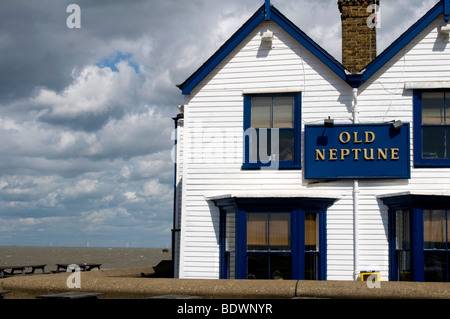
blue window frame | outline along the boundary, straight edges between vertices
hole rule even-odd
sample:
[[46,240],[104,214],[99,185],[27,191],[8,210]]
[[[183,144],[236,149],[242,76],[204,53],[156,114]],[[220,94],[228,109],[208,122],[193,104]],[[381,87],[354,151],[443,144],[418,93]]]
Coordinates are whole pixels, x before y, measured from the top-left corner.
[[385,204],[390,207],[389,211],[390,281],[450,282],[450,253],[449,238],[450,198],[442,196],[425,196],[411,195],[384,199]]
[[244,94],[244,159],[242,169],[259,169],[264,167],[268,168],[283,169],[301,169],[301,93],[287,93],[285,94]]
[[415,90],[413,99],[414,109],[414,163],[415,167],[450,167],[450,90]]
[[325,198],[325,203],[313,203],[316,205],[298,205],[298,201],[282,201],[270,199],[255,199],[251,200],[229,201],[216,202],[216,206],[221,207],[220,240],[221,264],[220,279],[271,279],[326,280],[326,208],[331,201]]

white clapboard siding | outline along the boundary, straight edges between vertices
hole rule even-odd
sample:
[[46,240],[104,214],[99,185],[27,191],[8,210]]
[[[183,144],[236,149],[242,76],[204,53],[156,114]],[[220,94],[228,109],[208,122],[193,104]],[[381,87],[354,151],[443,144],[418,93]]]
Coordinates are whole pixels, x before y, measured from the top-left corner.
[[359,103],[360,111],[359,116],[361,122],[387,122],[396,119],[411,123],[411,179],[399,181],[372,181],[361,182],[359,226],[359,237],[360,269],[366,267],[381,270],[383,281],[388,279],[389,256],[388,249],[388,223],[387,208],[377,199],[375,195],[399,192],[410,190],[427,192],[444,193],[450,190],[450,170],[445,168],[439,169],[413,168],[413,99],[412,90],[404,90],[405,81],[441,81],[450,79],[450,48],[442,43],[442,37],[438,37],[438,26],[442,24],[442,18],[439,18],[427,28],[393,58],[359,89]]
[[[203,81],[194,89],[185,108],[187,121],[185,160],[185,186],[184,193],[180,276],[187,278],[219,278],[219,268],[218,239],[219,233],[219,210],[205,200],[205,196],[229,194],[267,194],[267,196],[312,193],[316,192],[316,187],[307,187],[301,171],[242,171],[243,147],[242,131],[243,125],[243,92],[250,90],[276,91],[278,89],[289,89],[302,92],[302,124],[315,123],[329,113],[338,114],[349,112],[346,103],[351,103],[351,89],[319,60],[275,24],[271,22],[265,22],[246,39]],[[351,188],[345,185],[352,185],[347,182],[341,182],[337,191],[333,185],[318,186],[317,189],[329,195],[328,191],[335,192],[337,197],[345,196],[342,206],[331,207],[328,214],[328,237],[334,239],[329,241],[328,262],[331,277],[344,279],[352,277],[352,227]],[[268,51],[259,50],[261,43],[260,33],[268,28],[274,32],[273,48]],[[345,97],[336,88],[348,91],[349,97]]]
[[[278,90],[302,91],[302,129],[305,124],[321,124],[324,118],[331,116],[338,123],[352,123],[352,88],[273,22],[263,22],[200,83],[187,98],[185,108],[182,222],[180,261],[180,278],[219,278],[219,210],[204,197],[229,194],[285,195],[326,194],[340,199],[327,210],[327,279],[332,280],[352,280],[354,268],[353,181],[345,181],[313,183],[303,179],[303,171],[241,171],[243,155],[243,92],[258,90],[270,92]],[[412,123],[412,91],[403,89],[406,81],[441,81],[450,79],[450,45],[439,42],[437,28],[442,22],[440,18],[433,23],[366,82],[358,91],[359,119],[360,123],[373,123],[388,122],[396,119]],[[358,235],[359,270],[381,270],[382,281],[389,279],[388,211],[376,195],[412,190],[450,193],[450,169],[414,169],[413,164],[413,133],[411,124],[411,180],[360,181],[358,215],[359,222]],[[273,48],[269,50],[261,45],[261,32],[268,29],[274,32]]]

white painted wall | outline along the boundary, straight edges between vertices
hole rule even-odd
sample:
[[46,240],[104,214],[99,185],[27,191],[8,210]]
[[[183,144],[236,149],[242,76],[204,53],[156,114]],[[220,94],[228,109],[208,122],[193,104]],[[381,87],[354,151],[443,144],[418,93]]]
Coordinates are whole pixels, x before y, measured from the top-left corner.
[[[262,194],[284,196],[321,194],[340,198],[327,212],[327,272],[329,280],[353,280],[353,228],[352,181],[323,182],[315,183],[303,179],[303,170],[269,171],[241,171],[243,156],[243,92],[276,92],[280,90],[302,91],[302,132],[305,124],[319,124],[330,115],[338,123],[352,123],[352,88],[273,22],[264,22],[253,32],[186,97],[183,158],[181,238],[179,275],[183,278],[219,278],[219,210],[204,197],[228,194]],[[406,81],[448,81],[450,77],[450,44],[442,42],[437,32],[437,26],[442,23],[443,17],[430,26],[359,89],[360,123],[379,123],[399,119],[405,122],[412,122],[412,91],[404,89]],[[360,181],[359,206],[359,257],[360,270],[371,269],[381,270],[382,280],[388,280],[388,240],[387,209],[375,195],[409,190],[450,192],[450,169],[414,169],[411,145],[411,163],[412,171],[410,180],[373,181]],[[261,43],[261,33],[267,30],[274,31],[273,48]]]

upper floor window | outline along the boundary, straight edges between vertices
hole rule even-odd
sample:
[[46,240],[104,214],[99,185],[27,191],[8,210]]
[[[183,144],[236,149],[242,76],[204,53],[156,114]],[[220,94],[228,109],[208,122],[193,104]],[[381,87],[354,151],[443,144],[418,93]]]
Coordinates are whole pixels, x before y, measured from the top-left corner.
[[431,167],[444,166],[450,166],[450,90],[425,90],[414,92],[414,161],[416,167],[425,166]]
[[300,119],[300,93],[293,94],[280,94],[244,95],[244,135],[245,151],[243,168],[257,168],[266,167],[278,169],[279,168],[300,168],[301,159],[300,158],[300,129],[301,122]]

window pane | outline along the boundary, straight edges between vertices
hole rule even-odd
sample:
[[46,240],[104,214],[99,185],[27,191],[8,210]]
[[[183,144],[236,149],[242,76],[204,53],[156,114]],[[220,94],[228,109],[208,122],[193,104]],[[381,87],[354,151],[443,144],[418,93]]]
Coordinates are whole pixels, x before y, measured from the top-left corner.
[[253,97],[251,101],[251,126],[255,128],[271,128],[272,120],[272,98],[262,97]]
[[423,158],[444,158],[445,152],[445,139],[444,133],[445,127],[422,127],[423,143]]
[[423,210],[424,236],[424,249],[446,249],[446,217],[445,210]]
[[235,251],[235,236],[236,232],[235,225],[235,213],[228,213],[227,215],[226,213],[225,230],[226,235],[225,240],[225,250],[228,251]]
[[446,277],[447,268],[446,253],[442,252],[424,252],[425,266],[425,282],[440,282],[447,281],[447,275]]
[[271,129],[262,128],[264,129],[257,129],[251,130],[249,135],[250,139],[250,162],[253,163],[262,162],[260,163],[266,164],[270,162],[271,158]]
[[271,152],[271,144],[272,140],[271,129],[258,129],[258,152],[257,157],[259,162],[265,163],[269,163],[270,162],[272,153]]
[[[450,158],[450,127],[446,127],[446,131],[445,138],[446,142],[445,153],[445,158]],[[450,112],[450,107],[449,110]]]
[[269,232],[270,244],[270,250],[290,250],[290,243],[291,243],[290,239],[291,235],[290,230],[291,229],[290,224],[290,213],[271,213],[270,216]]
[[445,92],[445,124],[450,124],[450,92]]
[[399,250],[396,254],[398,270],[398,277],[399,281],[408,281],[412,280],[411,264],[410,243],[410,210],[398,210],[395,212],[396,222],[395,226],[396,240],[396,249]]
[[268,254],[258,253],[254,253],[252,254],[248,254],[247,259],[247,274],[248,279],[268,279],[269,272],[268,265],[269,267]]
[[295,136],[294,129],[256,129],[250,136],[250,160],[253,164],[257,161],[263,163],[268,163],[272,160],[281,161],[293,161],[295,152]]
[[399,249],[406,250],[410,249],[410,215],[408,210],[397,210],[396,213],[396,249]]
[[423,124],[444,124],[444,92],[422,92],[422,120]]
[[291,279],[292,277],[292,267],[291,254],[270,254],[269,259],[270,257],[270,271],[271,275],[270,279]]
[[319,249],[319,239],[318,234],[319,236],[318,225],[318,214],[314,213],[306,213],[305,216],[305,251],[318,251]]
[[247,216],[247,250],[268,250],[268,213],[248,213]]
[[294,97],[275,97],[273,101],[274,105],[273,106],[273,128],[294,128]]
[[226,252],[226,257],[225,255],[227,266],[227,279],[235,279],[236,271],[236,253],[234,252]]
[[398,270],[399,272],[398,277],[399,281],[410,281],[412,280],[411,261],[410,252],[408,251],[398,251],[397,254],[397,258]]
[[293,129],[283,129],[278,131],[279,136],[278,141],[278,145],[273,143],[272,147],[272,151],[275,156],[275,159],[281,161],[293,161],[294,159],[295,138],[295,134]]
[[305,280],[317,280],[318,276],[318,254],[316,253],[306,253],[305,256]]

